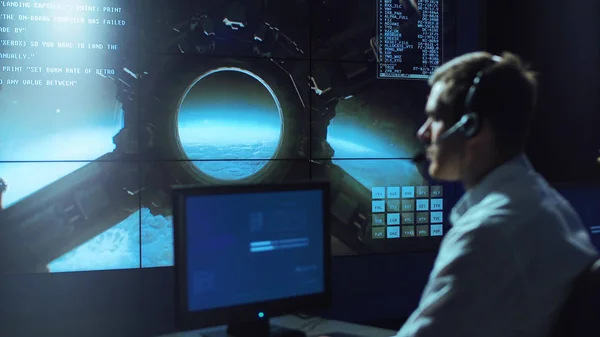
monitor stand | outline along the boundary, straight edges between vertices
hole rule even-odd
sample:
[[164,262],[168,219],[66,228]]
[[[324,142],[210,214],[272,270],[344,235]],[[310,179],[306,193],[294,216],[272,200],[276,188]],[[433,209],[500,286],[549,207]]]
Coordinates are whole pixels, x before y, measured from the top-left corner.
[[233,324],[229,324],[227,328],[227,335],[235,337],[306,337],[306,335],[303,331],[276,326],[271,326],[269,319],[261,319],[247,322],[241,322]]

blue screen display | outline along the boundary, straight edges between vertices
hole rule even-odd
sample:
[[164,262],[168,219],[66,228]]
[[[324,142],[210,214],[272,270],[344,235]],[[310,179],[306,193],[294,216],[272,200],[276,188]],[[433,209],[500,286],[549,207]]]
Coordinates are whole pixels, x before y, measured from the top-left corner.
[[562,187],[557,190],[570,202],[581,217],[584,224],[589,230],[591,235],[592,241],[597,248],[600,249],[600,209],[597,201],[600,200],[600,188],[584,187]]
[[188,197],[186,201],[187,259],[188,311],[200,311],[320,293],[324,291],[324,265],[323,196],[320,190],[278,192]]

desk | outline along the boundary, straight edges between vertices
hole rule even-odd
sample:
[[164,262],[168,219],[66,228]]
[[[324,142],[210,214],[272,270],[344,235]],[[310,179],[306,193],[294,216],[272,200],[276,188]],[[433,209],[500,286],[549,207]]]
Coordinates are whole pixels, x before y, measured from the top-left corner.
[[[277,318],[271,319],[271,324],[277,326],[300,330],[305,332],[309,336],[315,336],[326,335],[334,332],[350,334],[368,337],[390,337],[395,335],[397,331],[368,326],[339,321],[323,319],[318,317],[302,318],[291,315]],[[219,326],[200,330],[176,333],[162,336],[160,337],[226,337],[226,326]]]

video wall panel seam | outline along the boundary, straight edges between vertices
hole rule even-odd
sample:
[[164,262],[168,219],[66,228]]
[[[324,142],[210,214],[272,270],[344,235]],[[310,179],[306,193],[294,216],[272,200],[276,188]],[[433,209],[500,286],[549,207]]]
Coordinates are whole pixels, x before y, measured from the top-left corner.
[[[137,139],[137,154],[141,154],[143,149],[142,144],[144,140],[139,132],[144,129],[142,122],[141,113],[140,109],[142,105],[141,87],[138,87],[138,91],[135,96],[136,107],[135,111],[137,117],[135,118],[136,130],[138,130]],[[139,196],[138,200],[138,209],[143,210],[143,190],[142,190],[144,181],[142,173],[143,165],[138,155],[137,159],[139,176],[138,175]],[[143,269],[143,259],[142,240],[143,236],[142,223],[142,212],[138,211],[139,231],[140,242],[139,257],[139,268]],[[138,49],[136,64],[140,68],[143,63],[143,56],[142,51],[144,46],[142,38],[139,38],[137,44],[138,44],[137,51]],[[138,29],[138,36],[141,37],[144,35],[141,25]],[[140,289],[144,288],[143,280],[140,277]],[[141,73],[142,69],[136,69],[136,72]],[[141,6],[141,3],[137,6]]]
[[[313,132],[313,116],[313,104],[312,89],[309,89],[308,102],[308,108],[309,130],[309,138],[308,157],[311,161],[313,157],[313,143],[314,139]],[[309,5],[308,12],[309,21],[308,28],[309,33],[308,50],[309,56],[308,60],[309,64],[309,88],[312,78],[313,57],[312,52],[312,6]],[[309,167],[309,180],[313,180],[313,166],[312,163]]]

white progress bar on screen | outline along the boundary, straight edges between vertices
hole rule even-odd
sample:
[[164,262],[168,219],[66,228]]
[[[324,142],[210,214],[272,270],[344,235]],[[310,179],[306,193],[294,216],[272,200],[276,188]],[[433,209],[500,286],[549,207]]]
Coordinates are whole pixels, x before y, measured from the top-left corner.
[[592,226],[591,228],[590,226],[591,233],[594,234],[600,234],[600,226]]
[[293,239],[288,239],[265,241],[250,242],[250,252],[255,253],[264,252],[283,249],[290,249],[306,247],[309,245],[309,238],[297,238]]

